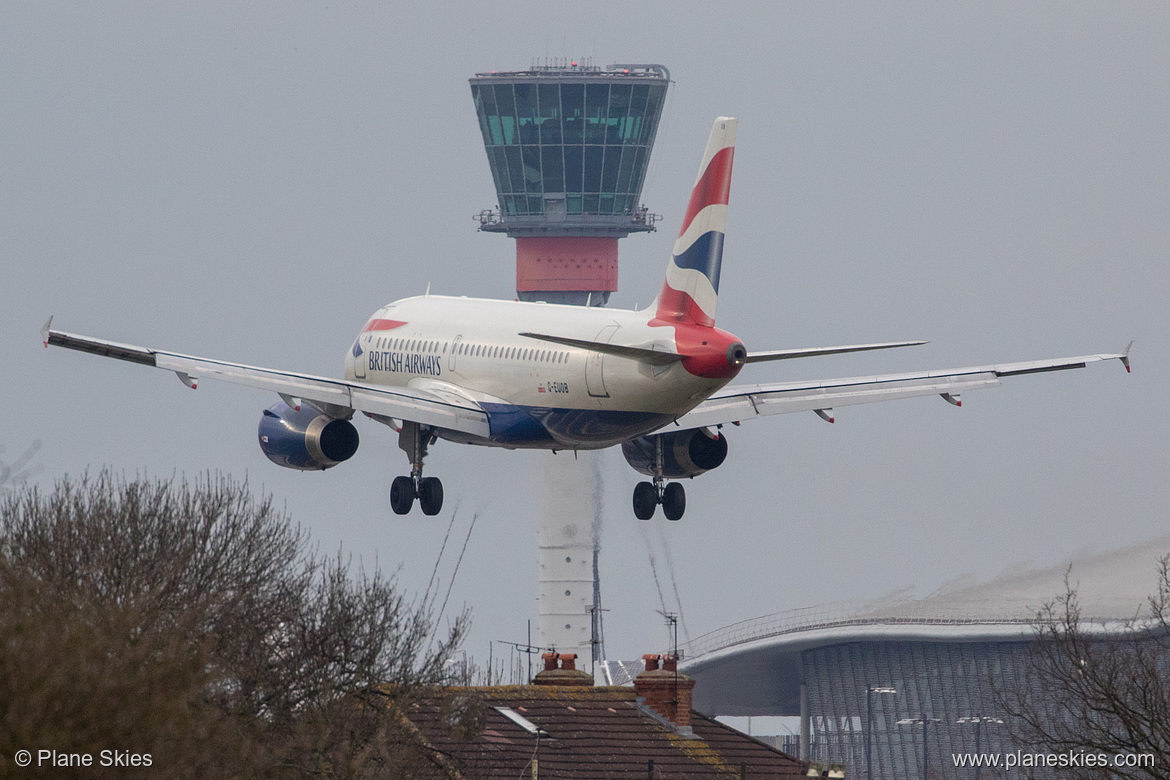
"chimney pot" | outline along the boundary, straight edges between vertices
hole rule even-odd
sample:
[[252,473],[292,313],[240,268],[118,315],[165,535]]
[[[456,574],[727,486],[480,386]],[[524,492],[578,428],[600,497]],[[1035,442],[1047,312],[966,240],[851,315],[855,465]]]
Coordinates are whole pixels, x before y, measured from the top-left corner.
[[578,654],[572,653],[567,654],[560,654],[561,666],[562,670],[575,670],[575,660]]
[[544,671],[552,671],[557,669],[557,661],[558,657],[556,653],[545,653],[541,655],[545,664]]
[[[692,722],[691,712],[693,700],[694,679],[677,671],[677,657],[669,654],[647,654],[643,656],[646,662],[646,670],[638,675],[634,681],[635,690],[642,703],[673,724],[678,732],[683,734],[690,733]],[[664,668],[658,669],[659,659],[664,660]]]

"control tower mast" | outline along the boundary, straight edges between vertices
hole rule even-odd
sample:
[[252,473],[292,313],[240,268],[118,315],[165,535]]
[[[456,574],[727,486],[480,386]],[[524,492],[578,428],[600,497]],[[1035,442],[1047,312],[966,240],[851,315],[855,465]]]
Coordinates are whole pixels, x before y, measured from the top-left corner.
[[[565,61],[534,66],[524,71],[478,73],[469,81],[498,199],[497,207],[478,214],[481,231],[507,234],[516,241],[516,289],[519,300],[602,307],[618,287],[618,240],[632,233],[654,231],[656,218],[641,202],[641,193],[670,78],[666,66],[613,64],[605,68]],[[600,612],[597,572],[600,481],[599,454],[588,451],[573,459],[550,459],[544,474],[544,503],[540,528],[539,645],[569,651],[590,647],[597,662]]]

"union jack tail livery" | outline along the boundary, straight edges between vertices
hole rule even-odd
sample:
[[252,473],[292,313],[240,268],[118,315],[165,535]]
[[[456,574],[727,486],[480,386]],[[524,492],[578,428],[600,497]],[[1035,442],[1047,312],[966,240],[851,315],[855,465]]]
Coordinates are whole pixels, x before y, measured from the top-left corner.
[[737,123],[737,119],[719,116],[714,123],[661,291],[657,303],[657,319],[690,323],[711,327],[715,321],[720,269],[727,216]]

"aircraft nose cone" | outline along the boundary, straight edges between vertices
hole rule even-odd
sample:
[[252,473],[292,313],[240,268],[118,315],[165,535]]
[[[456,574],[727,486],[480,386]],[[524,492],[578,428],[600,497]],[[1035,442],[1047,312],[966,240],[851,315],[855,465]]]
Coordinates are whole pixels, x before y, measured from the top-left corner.
[[747,353],[744,345],[738,341],[732,343],[727,347],[726,354],[726,359],[728,364],[737,367],[742,367],[745,362]]

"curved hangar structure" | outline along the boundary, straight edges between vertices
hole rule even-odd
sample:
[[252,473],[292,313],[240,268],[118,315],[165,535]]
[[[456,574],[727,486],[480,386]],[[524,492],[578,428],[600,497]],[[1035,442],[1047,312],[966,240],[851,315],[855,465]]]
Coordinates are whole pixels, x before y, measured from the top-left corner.
[[[1019,746],[1011,744],[996,690],[1041,695],[1029,688],[1024,675],[1034,639],[1033,620],[1041,607],[1064,593],[1068,562],[1048,569],[1029,572],[916,600],[907,591],[873,602],[799,609],[735,623],[684,644],[679,669],[695,679],[694,707],[709,715],[746,716],[801,716],[800,738],[789,737],[781,748],[805,758],[864,767],[869,757],[876,777],[909,777],[920,771],[924,733],[930,757],[979,752],[1007,752]],[[1158,557],[1170,551],[1170,536],[1111,553],[1071,563],[1084,629],[1105,634],[1121,631],[1133,616],[1145,613],[1147,595],[1157,589]]]

